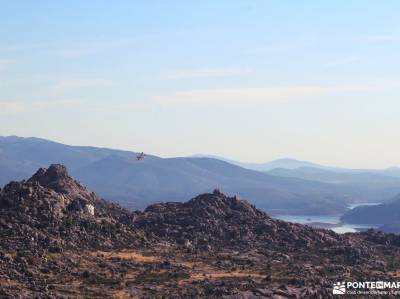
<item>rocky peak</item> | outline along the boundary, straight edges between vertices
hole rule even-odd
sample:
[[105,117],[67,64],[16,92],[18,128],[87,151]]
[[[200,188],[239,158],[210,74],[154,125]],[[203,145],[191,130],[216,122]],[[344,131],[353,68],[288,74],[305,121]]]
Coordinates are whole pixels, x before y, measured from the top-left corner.
[[257,246],[272,248],[290,248],[314,246],[318,244],[335,244],[341,241],[341,237],[330,231],[318,230],[305,226],[275,220],[246,201],[235,196],[230,197],[217,190],[212,193],[202,194],[185,203],[163,203],[150,206],[135,220],[135,225],[148,233],[150,232],[160,238],[197,249],[222,248],[232,247],[236,248],[251,248]]
[[238,199],[236,196],[230,197],[217,190],[212,193],[208,193],[200,195],[185,203],[163,203],[150,206],[140,215],[135,223],[137,226],[162,238],[182,244],[191,244],[195,247],[202,248],[209,248],[209,246],[217,246],[226,245],[229,243],[246,241],[254,238],[256,227],[260,225],[268,224],[272,219],[265,214],[257,209],[246,201]]
[[72,178],[69,174],[65,166],[59,164],[55,164],[47,168],[41,168],[27,181],[17,182],[13,182],[5,186],[0,195],[0,208],[7,210],[11,208],[22,213],[26,217],[29,215],[35,218],[40,218],[46,215],[50,218],[58,221],[62,218],[74,213],[79,213],[83,215],[90,215],[94,216],[94,208],[100,204],[101,200],[93,193],[88,190]]
[[186,207],[194,210],[193,212],[197,214],[201,214],[202,216],[215,217],[219,218],[221,217],[225,217],[228,215],[235,214],[241,218],[268,217],[265,213],[259,210],[254,206],[249,203],[248,201],[239,199],[237,196],[230,197],[226,195],[218,190],[215,189],[213,193],[208,193],[200,195],[192,199],[183,205]]
[[48,168],[41,168],[27,181],[32,183],[36,182],[45,188],[49,188],[57,192],[67,194],[78,190],[82,190],[85,188],[82,186],[70,176],[65,166],[60,164],[53,164]]
[[28,247],[46,248],[53,245],[59,249],[65,247],[80,247],[113,246],[117,244],[134,245],[136,233],[130,226],[134,219],[134,214],[127,210],[122,208],[115,204],[108,203],[98,197],[70,176],[65,166],[55,164],[47,168],[41,168],[27,181],[9,183],[0,192],[0,230],[6,237],[6,244],[9,248]]

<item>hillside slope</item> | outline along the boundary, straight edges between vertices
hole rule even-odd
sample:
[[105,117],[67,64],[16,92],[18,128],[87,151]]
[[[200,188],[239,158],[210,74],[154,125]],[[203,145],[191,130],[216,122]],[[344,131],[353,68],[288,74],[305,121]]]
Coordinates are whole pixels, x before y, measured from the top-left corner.
[[[181,201],[186,198],[218,188],[229,194],[238,194],[243,197],[252,199],[253,203],[264,209],[286,209],[303,213],[329,213],[341,211],[345,209],[348,191],[346,187],[341,190],[327,184],[292,178],[284,178],[272,176],[262,173],[241,168],[222,161],[206,158],[175,158],[155,160],[146,160],[138,162],[117,157],[108,157],[72,173],[83,182],[96,190],[106,198],[115,199],[128,206],[131,201],[139,203],[137,207],[141,208],[147,204],[162,201]],[[107,177],[100,175],[105,172],[109,173]]]
[[322,214],[340,213],[345,209],[347,201],[354,199],[359,194],[351,194],[351,188],[338,188],[328,184],[292,178],[282,178],[255,171],[245,169],[219,160],[207,158],[174,158],[164,159],[153,156],[147,156],[144,160],[138,161],[134,152],[79,146],[70,146],[36,138],[22,138],[13,136],[0,138],[0,177],[3,184],[10,180],[17,180],[28,177],[38,168],[53,163],[64,163],[75,177],[105,198],[120,203],[129,208],[142,208],[151,203],[170,200],[181,201],[189,197],[218,188],[229,194],[238,194],[243,197],[248,198],[259,207],[267,210],[278,209],[291,213]]
[[361,224],[365,223],[378,225],[384,230],[389,232],[393,232],[400,233],[400,194],[388,202],[380,205],[370,206],[363,206],[357,207],[347,212],[342,216],[342,220],[348,223]]
[[373,171],[369,172],[363,171],[339,172],[331,170],[308,167],[301,167],[296,169],[290,169],[278,168],[268,171],[267,174],[283,177],[289,177],[322,182],[333,184],[339,186],[345,186],[351,188],[353,194],[359,194],[359,197],[363,199],[364,202],[380,202],[387,200],[400,193],[400,178],[386,175],[384,171]]
[[217,190],[212,193],[202,194],[186,202],[180,203],[172,202],[155,204],[146,208],[144,212],[132,212],[102,200],[71,177],[63,165],[53,165],[48,168],[41,168],[27,181],[8,183],[0,193],[0,298],[128,298],[132,297],[149,298],[325,298],[332,298],[332,281],[395,281],[400,260],[400,236],[370,231],[363,233],[339,235],[331,231],[275,220],[249,203],[236,197],[229,197]]
[[134,214],[116,205],[106,202],[87,189],[71,177],[64,166],[56,164],[47,168],[41,168],[27,181],[8,183],[0,192],[0,223],[2,235],[1,244],[5,250],[41,250],[45,248],[54,252],[60,252],[65,248],[108,247],[132,247],[140,241],[140,237],[131,228],[134,218]]
[[219,156],[214,155],[210,155],[196,154],[191,157],[210,158],[217,159],[235,165],[248,169],[253,170],[266,172],[276,168],[291,169],[296,169],[302,167],[312,167],[322,169],[329,169],[334,167],[329,167],[306,161],[296,160],[298,159],[286,158],[278,159],[263,163],[259,163],[243,162],[230,159]]

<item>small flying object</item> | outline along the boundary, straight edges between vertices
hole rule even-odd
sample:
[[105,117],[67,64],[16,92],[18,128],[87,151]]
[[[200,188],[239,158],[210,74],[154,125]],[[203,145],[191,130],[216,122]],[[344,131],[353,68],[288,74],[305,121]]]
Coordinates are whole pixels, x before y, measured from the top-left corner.
[[143,160],[144,159],[146,155],[145,156],[144,152],[142,152],[136,156],[137,160],[140,161],[138,160]]

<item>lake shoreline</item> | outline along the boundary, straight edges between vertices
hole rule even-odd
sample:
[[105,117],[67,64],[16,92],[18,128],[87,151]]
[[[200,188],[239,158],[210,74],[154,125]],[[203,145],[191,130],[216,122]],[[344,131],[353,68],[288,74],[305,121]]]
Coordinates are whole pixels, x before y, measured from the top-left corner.
[[[344,214],[328,215],[309,215],[277,214],[273,214],[270,216],[276,219],[287,221],[294,223],[298,223],[311,226],[317,228],[330,229],[340,234],[345,233],[352,233],[357,232],[364,231],[371,228],[377,228],[376,224],[353,224],[342,222],[341,218]],[[348,206],[348,209],[352,209],[359,206],[369,206],[378,205],[381,203],[359,203],[357,204],[352,204]]]

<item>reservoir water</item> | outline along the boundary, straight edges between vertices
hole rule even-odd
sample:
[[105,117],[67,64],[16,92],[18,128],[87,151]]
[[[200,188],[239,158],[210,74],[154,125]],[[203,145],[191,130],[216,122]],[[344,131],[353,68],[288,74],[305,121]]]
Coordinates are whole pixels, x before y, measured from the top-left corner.
[[[342,215],[329,215],[325,216],[309,215],[293,215],[281,214],[272,215],[273,218],[290,222],[311,225],[315,227],[318,227],[331,229],[337,233],[341,233],[354,232],[365,230],[371,228],[376,228],[376,225],[370,224],[351,224],[343,223],[340,219]],[[353,204],[348,206],[349,210],[359,206],[371,206],[381,204],[379,203],[359,203],[357,204]]]

